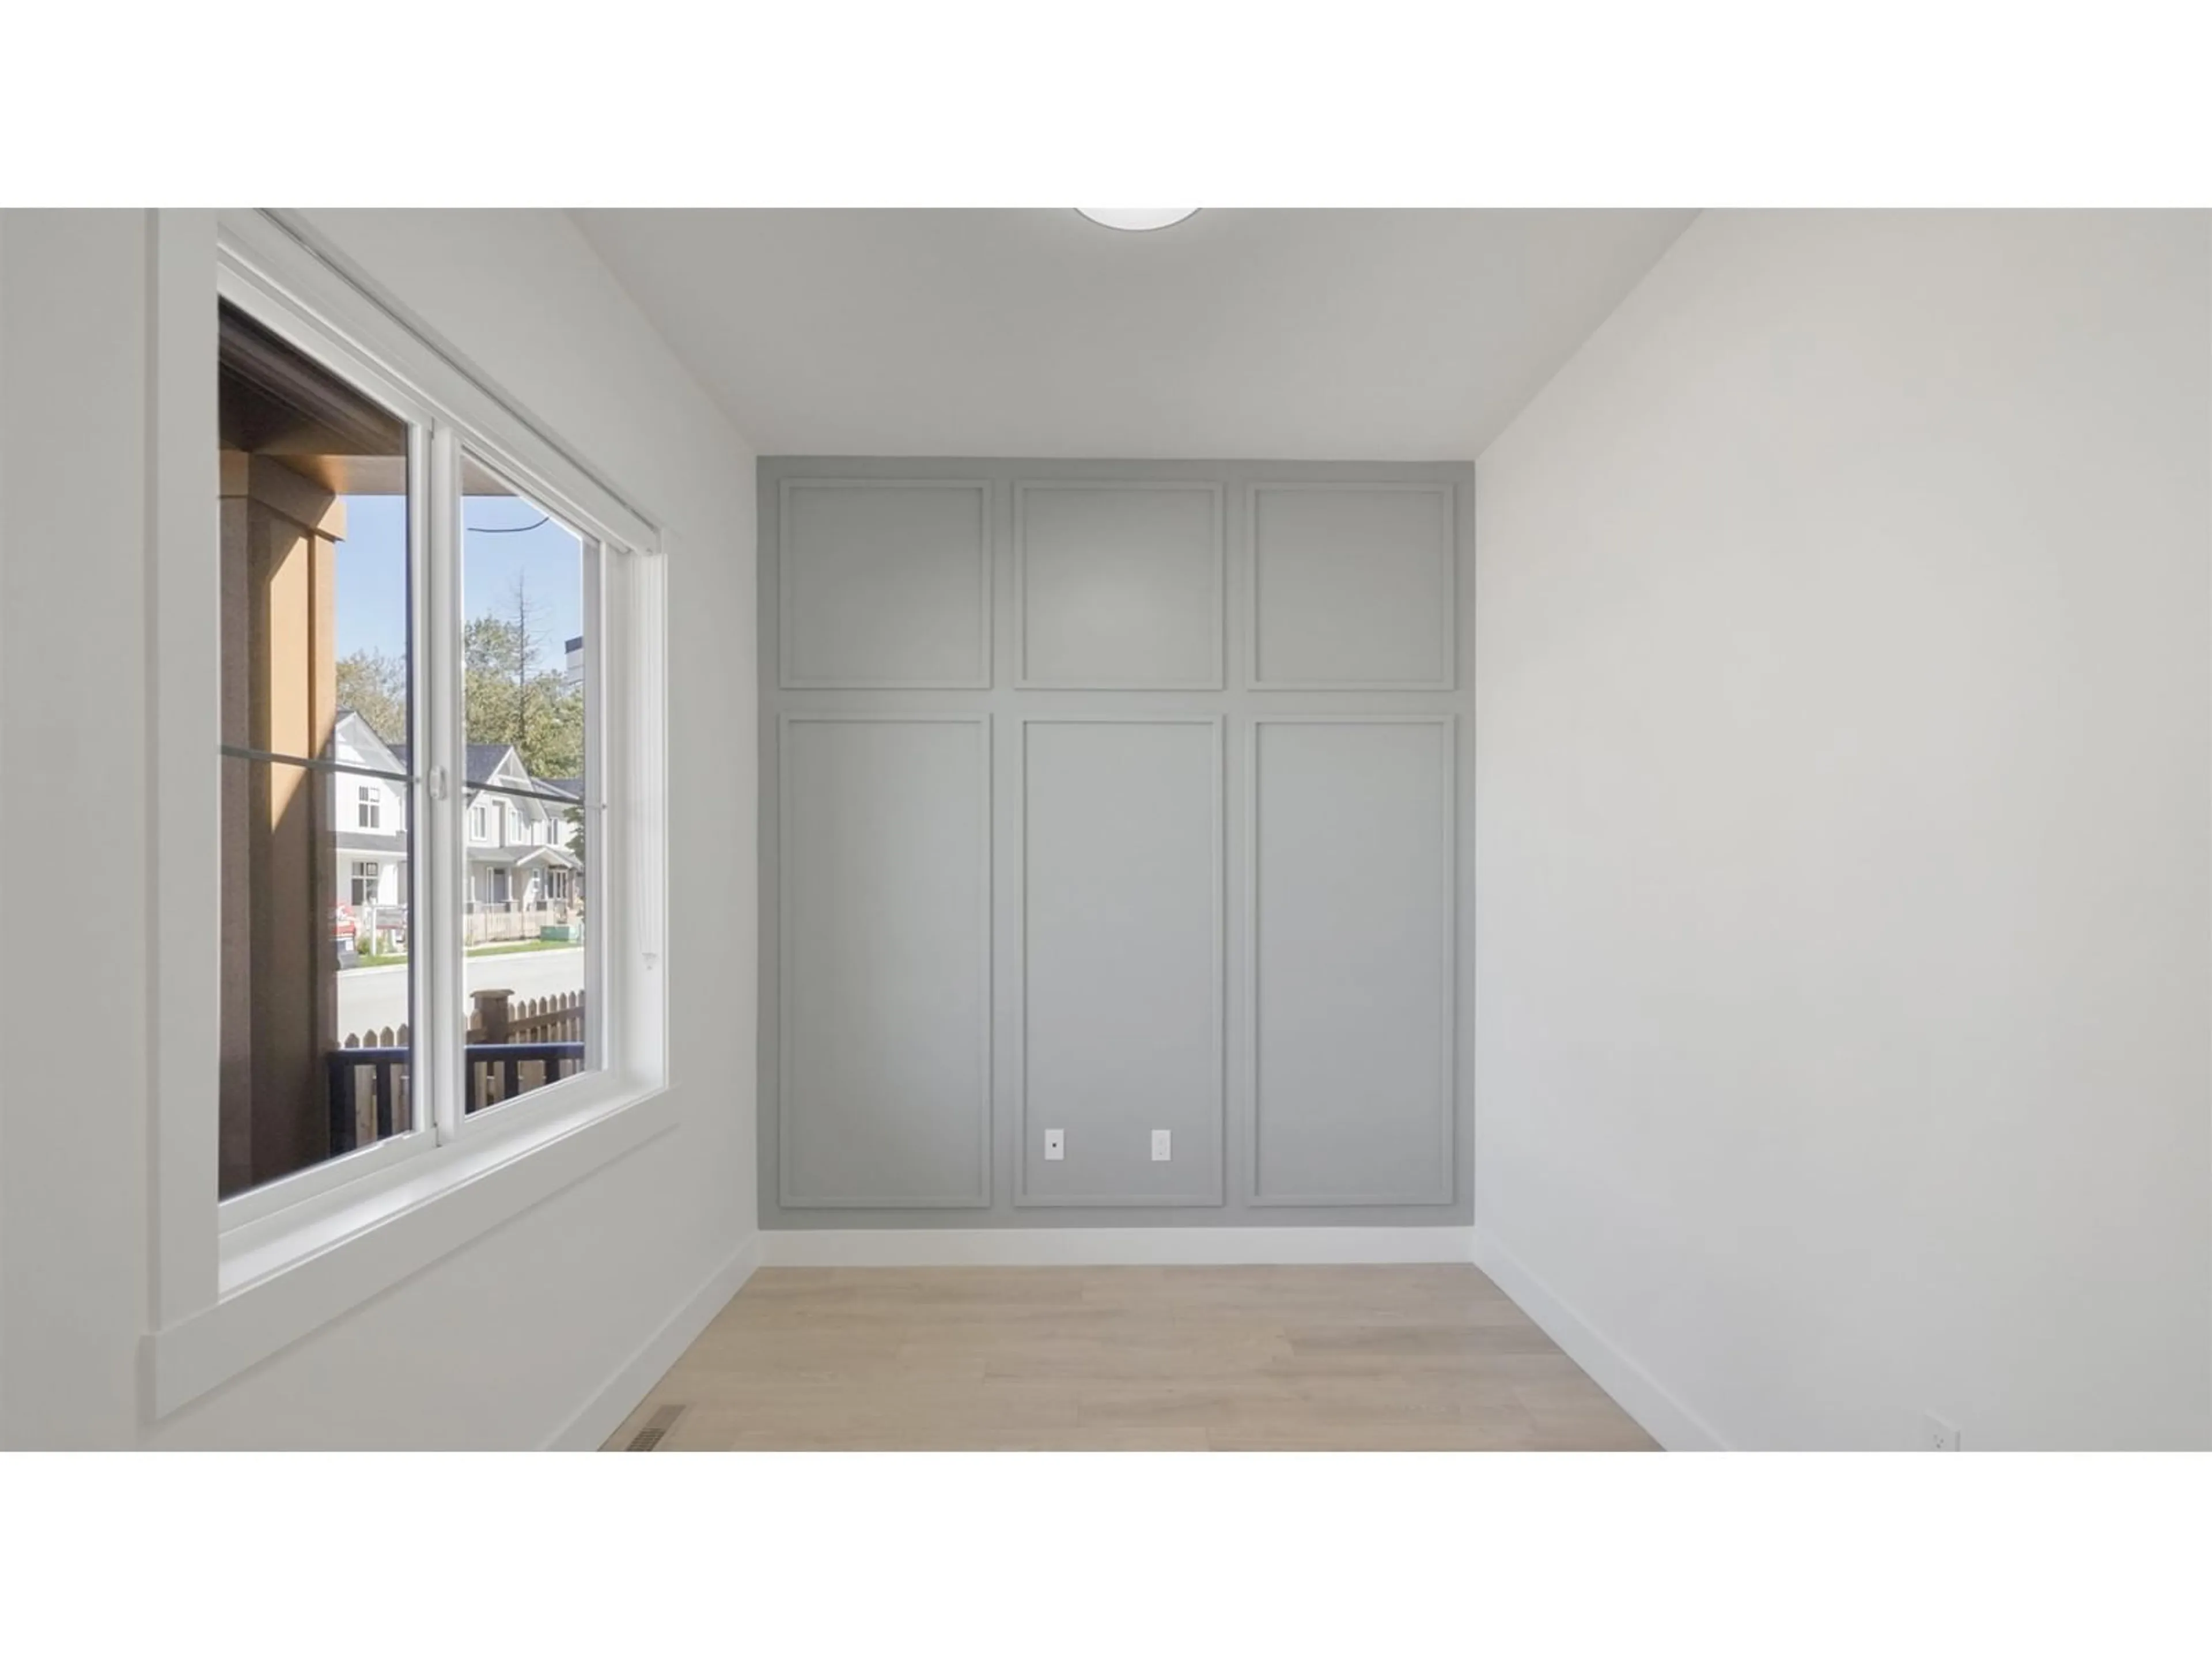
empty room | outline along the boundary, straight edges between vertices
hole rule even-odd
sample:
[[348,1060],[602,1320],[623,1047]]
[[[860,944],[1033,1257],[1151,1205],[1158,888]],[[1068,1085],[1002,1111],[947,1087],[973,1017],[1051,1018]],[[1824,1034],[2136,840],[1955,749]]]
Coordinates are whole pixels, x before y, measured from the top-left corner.
[[[1735,194],[1649,187],[1565,203],[1085,208],[823,184],[809,204],[687,207],[676,178],[636,191],[580,174],[565,204],[396,206],[428,173],[113,198],[25,179],[0,216],[0,1443],[9,1453],[653,1452],[652,1458],[0,1460],[57,1492],[147,1465],[253,1471],[240,1480],[421,1481],[355,1514],[345,1487],[301,1487],[334,1571],[411,1559],[408,1529],[483,1494],[503,1552],[564,1513],[957,1533],[973,1500],[1041,1530],[1141,1470],[1162,1526],[1436,1502],[1558,1538],[1673,1480],[1799,1483],[1711,1495],[1743,1516],[1825,1504],[1814,1482],[1879,1479],[1886,1507],[1933,1524],[1970,1478],[1901,1472],[2078,1461],[1641,1457],[1650,1452],[2043,1454],[2212,1451],[2212,212],[2133,196],[1992,205],[1725,205]],[[915,1518],[956,1471],[996,1500],[951,1498],[942,1528]]]

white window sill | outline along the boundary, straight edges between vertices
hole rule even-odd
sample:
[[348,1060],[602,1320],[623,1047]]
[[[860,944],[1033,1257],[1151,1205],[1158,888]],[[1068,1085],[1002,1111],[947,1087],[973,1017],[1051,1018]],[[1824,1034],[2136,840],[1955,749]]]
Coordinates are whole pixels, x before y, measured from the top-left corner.
[[164,1417],[675,1126],[675,1104],[663,1088],[610,1102],[603,1093],[578,1096],[571,1104],[514,1120],[405,1163],[355,1197],[331,1205],[301,1206],[303,1218],[288,1225],[284,1211],[225,1236],[215,1304],[148,1339],[152,1415]]

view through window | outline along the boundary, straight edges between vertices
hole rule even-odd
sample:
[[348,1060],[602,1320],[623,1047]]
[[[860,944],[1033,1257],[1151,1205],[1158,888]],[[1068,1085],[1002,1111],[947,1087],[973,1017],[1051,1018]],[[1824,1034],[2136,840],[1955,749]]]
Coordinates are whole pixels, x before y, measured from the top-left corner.
[[[227,1197],[411,1126],[408,873],[413,803],[405,757],[410,738],[409,427],[232,306],[222,306],[219,331],[219,459],[222,574],[221,1191]],[[393,1057],[360,1089],[339,1052],[350,1045]],[[368,1011],[340,984],[353,969],[377,975],[382,992]]]
[[[219,332],[222,787],[220,914],[221,1194],[226,1198],[440,1120],[457,1121],[596,1065],[588,970],[592,793],[586,788],[598,547],[464,451],[459,468],[458,547],[430,552],[460,592],[459,635],[426,653],[413,634],[410,514],[434,511],[410,465],[428,438],[237,307],[222,303]],[[462,725],[443,836],[428,832],[417,718],[432,672],[452,676]],[[420,950],[460,963],[458,1005],[423,1011],[434,1027],[453,1022],[464,1074],[441,1085],[419,1063],[431,1049],[415,1019]],[[453,915],[425,918],[417,902],[435,890],[455,895]],[[433,887],[426,876],[451,864],[452,882]],[[459,1091],[450,1114],[433,1096]]]
[[466,744],[467,838],[459,922],[465,946],[461,1014],[471,1029],[467,1110],[481,1110],[586,1067],[586,925],[591,900],[586,754],[590,543],[465,454],[462,469],[463,715]]

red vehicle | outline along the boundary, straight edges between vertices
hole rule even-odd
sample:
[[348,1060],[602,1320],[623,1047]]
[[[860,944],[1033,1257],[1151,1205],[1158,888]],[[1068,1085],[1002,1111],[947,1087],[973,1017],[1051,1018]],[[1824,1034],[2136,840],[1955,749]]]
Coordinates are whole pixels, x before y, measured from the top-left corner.
[[352,908],[347,904],[341,903],[335,908],[332,915],[332,940],[351,940],[356,937],[357,925]]

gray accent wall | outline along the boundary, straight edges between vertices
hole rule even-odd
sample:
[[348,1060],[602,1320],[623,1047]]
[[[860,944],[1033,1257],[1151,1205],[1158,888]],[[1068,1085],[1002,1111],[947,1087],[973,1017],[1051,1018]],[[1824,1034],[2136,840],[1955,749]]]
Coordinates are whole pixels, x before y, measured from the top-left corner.
[[1463,853],[1472,819],[1472,678],[1460,599],[1472,564],[1472,465],[770,458],[759,462],[763,781],[760,1210],[764,1227],[1466,1224],[1471,1218],[1470,912]]
[[988,714],[806,713],[783,715],[779,771],[782,825],[781,1002],[781,1204],[814,1206],[975,1206],[988,1202],[990,1119],[990,722]]

